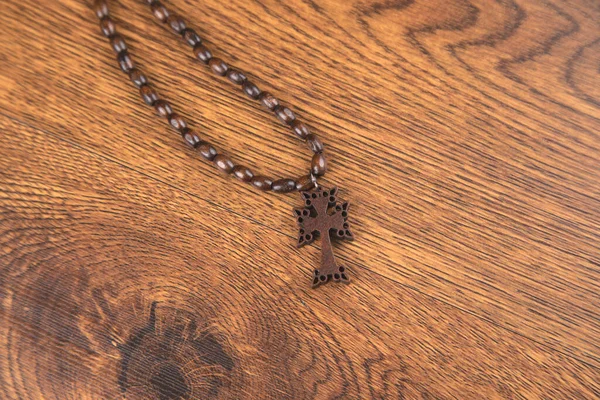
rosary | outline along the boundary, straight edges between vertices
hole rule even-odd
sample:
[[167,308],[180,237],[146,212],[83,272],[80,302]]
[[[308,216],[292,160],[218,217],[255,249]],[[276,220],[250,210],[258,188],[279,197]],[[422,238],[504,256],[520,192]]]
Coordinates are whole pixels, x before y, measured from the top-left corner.
[[344,266],[337,266],[333,252],[331,238],[346,240],[353,240],[353,235],[349,229],[348,216],[348,203],[337,204],[337,188],[323,189],[317,183],[317,177],[324,175],[327,169],[327,163],[323,151],[323,145],[319,138],[310,132],[306,125],[298,120],[292,110],[282,105],[276,97],[270,93],[259,89],[243,72],[228,65],[221,58],[214,57],[194,30],[186,27],[185,21],[179,16],[171,14],[159,0],[145,0],[156,18],[167,25],[187,43],[192,47],[195,57],[210,68],[216,75],[227,78],[233,83],[240,86],[249,98],[262,102],[263,106],[274,113],[281,122],[289,126],[295,135],[306,143],[313,154],[311,162],[310,173],[297,179],[286,178],[274,180],[262,175],[255,175],[248,167],[236,164],[226,155],[217,151],[211,144],[203,140],[191,129],[180,115],[175,113],[168,102],[160,98],[144,73],[136,67],[128,51],[124,37],[116,32],[116,24],[109,15],[107,0],[95,0],[94,10],[100,21],[101,31],[109,40],[122,71],[128,74],[131,81],[137,87],[144,102],[155,109],[156,113],[167,120],[171,126],[181,134],[185,142],[198,151],[203,158],[214,163],[219,170],[226,174],[232,174],[241,181],[249,183],[259,190],[280,193],[299,191],[305,206],[294,210],[294,216],[299,227],[297,245],[299,247],[312,243],[318,236],[321,241],[322,250],[320,267],[314,270],[312,288],[331,281],[350,282]]

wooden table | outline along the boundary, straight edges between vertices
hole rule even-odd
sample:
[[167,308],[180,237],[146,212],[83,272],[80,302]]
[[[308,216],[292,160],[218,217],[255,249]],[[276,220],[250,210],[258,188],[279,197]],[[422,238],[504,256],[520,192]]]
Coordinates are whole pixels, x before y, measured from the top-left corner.
[[[296,225],[290,210],[302,204],[298,194],[264,194],[219,173],[148,108],[118,66],[88,2],[70,0],[6,0],[0,8],[0,40],[0,399],[126,399],[225,398],[237,399],[372,398],[384,399],[507,398],[585,399],[600,398],[600,9],[595,0],[419,0],[169,1],[170,8],[185,16],[218,56],[245,71],[258,86],[277,95],[324,140],[331,168],[321,185],[340,187],[340,197],[351,202],[351,219],[356,241],[335,247],[340,262],[350,270],[352,282],[310,289],[311,273],[319,258],[319,245],[296,249]],[[240,162],[274,176],[299,176],[307,170],[308,150],[256,102],[194,60],[188,47],[152,17],[143,1],[111,1],[111,11],[136,60],[158,89],[199,133]]]

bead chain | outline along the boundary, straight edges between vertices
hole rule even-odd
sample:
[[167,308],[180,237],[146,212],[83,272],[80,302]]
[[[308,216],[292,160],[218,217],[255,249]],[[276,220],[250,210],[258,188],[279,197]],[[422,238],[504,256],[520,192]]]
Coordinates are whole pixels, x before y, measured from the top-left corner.
[[131,81],[139,89],[141,97],[146,104],[154,107],[158,115],[167,119],[170,125],[182,134],[183,139],[191,146],[199,151],[203,158],[214,163],[219,170],[227,174],[232,174],[241,181],[248,182],[256,188],[265,191],[272,190],[279,193],[286,193],[294,190],[305,191],[316,187],[316,176],[323,176],[327,169],[327,164],[323,151],[323,145],[319,138],[310,132],[306,125],[298,120],[290,109],[282,105],[276,97],[268,92],[262,91],[239,70],[228,66],[221,58],[213,57],[210,50],[203,44],[202,40],[194,30],[186,27],[186,23],[181,17],[171,14],[159,0],[144,0],[150,7],[152,12],[157,19],[166,24],[186,42],[192,47],[195,57],[210,68],[216,75],[225,76],[233,83],[241,86],[242,90],[251,98],[259,101],[276,115],[280,121],[291,127],[295,135],[306,142],[309,148],[314,154],[312,158],[310,173],[297,179],[284,178],[275,181],[265,176],[256,176],[248,167],[235,164],[227,155],[220,153],[208,142],[200,139],[196,132],[189,128],[183,117],[173,111],[172,107],[166,100],[160,99],[155,89],[150,85],[147,77],[134,63],[127,49],[124,37],[116,32],[116,24],[109,15],[107,0],[95,0],[94,11],[99,19],[102,33],[109,39],[111,46],[117,55],[117,60],[122,71],[128,74]]

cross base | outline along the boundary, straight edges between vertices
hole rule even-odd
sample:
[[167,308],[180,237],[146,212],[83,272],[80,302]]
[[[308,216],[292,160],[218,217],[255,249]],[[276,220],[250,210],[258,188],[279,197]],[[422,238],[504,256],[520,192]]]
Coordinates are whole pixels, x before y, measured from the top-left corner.
[[330,281],[345,283],[349,283],[350,281],[346,271],[345,267],[341,266],[336,269],[332,269],[328,268],[327,271],[314,270],[312,288],[315,288]]

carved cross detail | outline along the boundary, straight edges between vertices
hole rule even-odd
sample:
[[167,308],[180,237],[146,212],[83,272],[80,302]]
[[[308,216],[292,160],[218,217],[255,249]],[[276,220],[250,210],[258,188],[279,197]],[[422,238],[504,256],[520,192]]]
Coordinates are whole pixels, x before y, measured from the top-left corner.
[[345,267],[337,265],[334,257],[331,240],[331,236],[337,239],[348,240],[353,240],[353,235],[349,229],[349,223],[347,223],[349,203],[337,204],[337,187],[327,190],[322,189],[312,192],[301,192],[306,206],[300,209],[294,209],[294,216],[296,217],[299,229],[297,246],[300,247],[313,242],[316,237],[320,237],[322,250],[321,264],[320,268],[314,270],[313,283],[313,288],[332,280],[338,282],[348,282],[349,280]]

